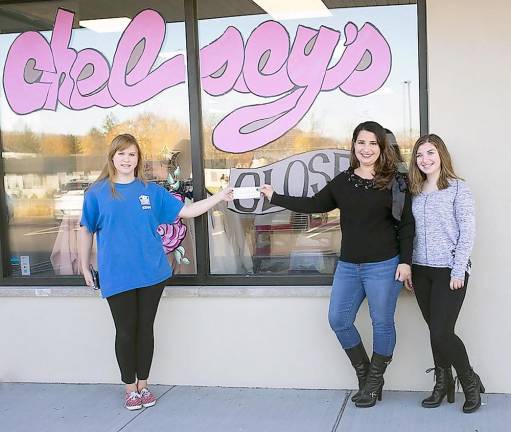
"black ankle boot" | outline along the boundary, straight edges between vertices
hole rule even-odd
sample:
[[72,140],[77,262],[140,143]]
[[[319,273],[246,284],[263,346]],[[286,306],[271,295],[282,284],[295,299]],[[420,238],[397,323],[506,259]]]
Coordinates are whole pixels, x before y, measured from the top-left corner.
[[358,382],[358,386],[359,390],[352,396],[351,401],[356,402],[360,397],[361,391],[366,381],[367,376],[369,368],[369,359],[362,343],[354,347],[345,350],[347,355],[349,358],[353,367],[354,367],[357,376]]
[[427,369],[426,374],[433,370],[435,371],[435,384],[431,395],[422,401],[422,406],[426,408],[438,408],[446,395],[448,403],[453,403],[455,400],[455,386],[453,377],[451,367],[444,367],[436,366],[438,367]]
[[458,373],[458,378],[462,386],[465,397],[465,402],[463,406],[463,413],[471,413],[477,410],[481,405],[481,398],[480,394],[485,393],[485,389],[483,385],[479,376],[475,373],[471,367],[465,370]]
[[375,353],[373,353],[366,382],[361,392],[360,398],[356,402],[356,406],[364,408],[367,407],[371,407],[375,405],[377,399],[381,401],[382,399],[382,391],[384,383],[383,376],[388,365],[392,361],[392,356],[385,356]]

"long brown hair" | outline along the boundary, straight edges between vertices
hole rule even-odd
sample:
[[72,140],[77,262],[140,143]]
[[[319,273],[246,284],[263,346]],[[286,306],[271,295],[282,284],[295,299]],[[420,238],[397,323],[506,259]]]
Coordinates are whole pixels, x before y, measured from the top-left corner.
[[134,172],[135,177],[146,183],[143,173],[143,157],[140,146],[135,137],[130,134],[120,134],[113,139],[110,145],[107,158],[107,162],[97,179],[95,180],[94,184],[106,179],[110,182],[111,189],[113,197],[118,197],[114,182],[116,171],[113,161],[113,158],[117,151],[122,151],[133,145],[137,148],[138,160]]
[[397,162],[395,153],[387,141],[385,129],[378,123],[373,121],[368,121],[361,123],[355,128],[353,133],[351,150],[350,155],[350,167],[353,169],[359,168],[360,164],[355,154],[355,144],[358,136],[361,131],[365,131],[373,133],[376,137],[377,143],[380,149],[380,154],[374,165],[374,169],[375,173],[374,182],[375,187],[379,189],[384,189],[389,185],[395,176],[397,171],[396,166],[396,162]]
[[432,144],[438,152],[441,164],[439,177],[437,183],[438,190],[446,189],[449,185],[449,179],[462,179],[455,172],[452,165],[451,157],[443,140],[437,134],[429,134],[420,137],[416,142],[413,149],[411,157],[411,161],[409,169],[409,177],[410,191],[413,195],[417,195],[422,192],[423,185],[427,177],[419,168],[417,164],[417,153],[420,146],[427,143]]

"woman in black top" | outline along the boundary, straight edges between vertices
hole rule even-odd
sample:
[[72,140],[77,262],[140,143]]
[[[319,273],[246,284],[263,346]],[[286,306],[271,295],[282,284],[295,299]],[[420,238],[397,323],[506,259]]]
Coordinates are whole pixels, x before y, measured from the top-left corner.
[[[271,203],[298,212],[306,213],[327,212],[339,207],[342,232],[340,259],[334,276],[329,311],[329,322],[355,369],[359,384],[359,390],[352,398],[358,407],[373,407],[377,398],[381,400],[384,372],[391,359],[395,344],[394,313],[402,282],[409,283],[411,276],[410,268],[414,233],[414,221],[411,209],[411,202],[404,176],[397,172],[395,154],[386,140],[385,130],[377,122],[368,121],[357,126],[353,134],[349,169],[339,174],[313,197],[293,197],[277,194],[270,185],[262,185],[261,191]],[[370,362],[354,323],[359,307],[367,296],[373,327],[373,354]]]

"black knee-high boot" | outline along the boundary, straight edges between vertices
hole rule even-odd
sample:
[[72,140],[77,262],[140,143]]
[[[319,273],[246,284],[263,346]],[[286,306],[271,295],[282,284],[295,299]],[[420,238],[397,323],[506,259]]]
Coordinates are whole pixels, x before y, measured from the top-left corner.
[[447,396],[448,403],[453,403],[455,400],[455,386],[453,377],[451,367],[445,367],[437,366],[437,367],[426,370],[427,373],[433,370],[435,371],[435,384],[431,395],[422,401],[422,406],[426,408],[432,408],[439,407],[445,396]]
[[465,402],[463,406],[463,413],[471,413],[477,410],[481,405],[481,398],[480,394],[485,393],[485,389],[483,385],[479,376],[473,370],[471,366],[466,369],[458,372],[458,378],[461,383],[465,397]]
[[356,346],[345,350],[347,355],[349,358],[353,367],[355,370],[358,381],[358,391],[352,396],[351,401],[356,402],[360,397],[362,389],[365,384],[369,368],[370,362],[362,342]]
[[384,379],[383,376],[389,363],[391,362],[393,356],[384,356],[377,353],[373,353],[370,364],[367,378],[360,397],[356,402],[356,406],[364,408],[374,406],[376,403],[376,399],[382,400],[382,391],[384,383]]

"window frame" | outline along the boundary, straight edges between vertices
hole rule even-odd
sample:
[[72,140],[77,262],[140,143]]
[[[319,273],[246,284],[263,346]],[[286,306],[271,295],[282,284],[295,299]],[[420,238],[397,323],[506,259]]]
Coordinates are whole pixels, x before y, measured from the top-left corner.
[[[192,275],[174,275],[167,286],[318,286],[331,285],[332,275],[247,275],[235,274],[231,275],[213,274],[209,273],[209,243],[207,213],[195,218],[195,243],[206,246],[195,249],[197,273]],[[201,89],[199,67],[198,7],[197,0],[182,0],[184,4],[184,14],[186,45],[190,132],[190,141],[192,156],[193,188],[194,201],[206,198],[203,152]],[[73,286],[84,286],[83,276],[56,276],[50,277],[24,276],[5,276],[5,271],[9,266],[8,239],[8,226],[6,218],[6,210],[7,206],[4,180],[4,159],[0,158],[0,227],[0,286]],[[429,128],[427,69],[427,55],[426,0],[416,0],[417,20],[420,128],[421,135],[426,134]],[[0,154],[4,151],[0,133]]]

